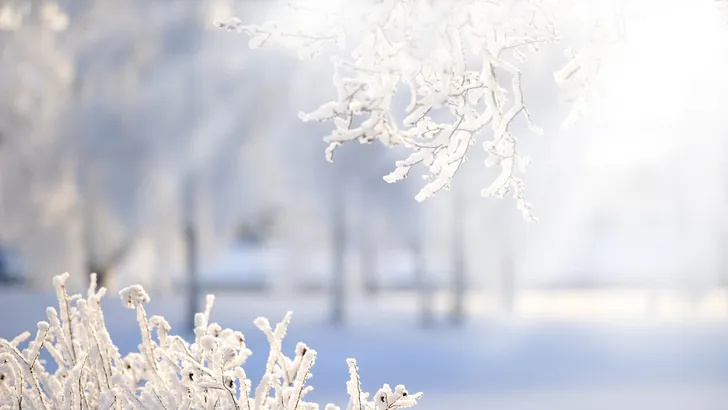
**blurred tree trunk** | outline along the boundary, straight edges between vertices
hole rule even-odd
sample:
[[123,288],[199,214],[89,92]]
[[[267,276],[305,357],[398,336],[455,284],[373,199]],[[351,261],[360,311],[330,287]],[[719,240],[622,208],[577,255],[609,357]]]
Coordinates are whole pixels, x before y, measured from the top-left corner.
[[185,227],[184,231],[185,253],[185,260],[187,279],[187,311],[186,318],[188,326],[188,330],[194,331],[194,316],[201,311],[199,304],[200,284],[199,278],[198,261],[197,233],[193,223],[188,222]]
[[98,288],[104,287],[109,288],[112,281],[113,273],[109,266],[102,266],[98,265],[91,261],[87,261],[87,275],[90,282],[90,275],[95,273],[97,278],[97,284]]
[[[192,163],[186,178],[183,195],[183,237],[185,249],[185,264],[187,280],[187,306],[186,319],[190,333],[195,330],[194,316],[201,311],[199,298],[200,294],[199,261],[199,232],[197,224],[198,206],[198,179],[197,160],[194,152],[187,152]],[[198,59],[194,59],[191,67],[188,92],[190,97],[188,116],[194,134],[199,129],[202,119],[199,114],[202,110],[201,105],[205,103],[203,78],[199,74],[203,62]],[[207,4],[203,2],[193,2],[189,10],[195,20],[195,28],[196,36],[193,43],[197,53],[202,45],[204,28],[206,23],[204,19]],[[200,137],[195,135],[191,137]]]
[[415,261],[414,267],[415,271],[415,285],[419,293],[420,315],[420,323],[422,327],[431,327],[434,323],[434,302],[433,287],[427,272],[425,253],[421,231],[418,229],[412,241],[412,246],[411,246]]
[[[718,289],[722,287],[725,297],[725,311],[728,316],[728,254],[725,252],[718,252],[718,260],[717,264],[718,274]],[[724,249],[728,248],[728,233],[726,233],[726,227],[721,227],[718,236],[718,243],[720,248]]]
[[183,235],[185,258],[185,272],[187,277],[186,286],[186,296],[187,302],[185,319],[187,324],[187,330],[194,331],[194,316],[201,311],[199,304],[200,287],[199,268],[199,254],[197,220],[197,184],[195,172],[190,172],[185,183],[182,200],[182,207],[183,211],[182,218]]
[[515,310],[516,284],[514,260],[511,252],[506,252],[501,258],[501,263],[500,298],[502,311],[508,315],[514,314]]
[[347,245],[346,241],[347,237],[346,232],[346,210],[345,185],[341,184],[332,184],[331,188],[332,192],[332,200],[333,210],[331,227],[332,253],[331,302],[331,321],[333,325],[339,326],[344,324],[345,316],[346,290],[346,257]]
[[452,236],[451,240],[452,246],[453,276],[452,281],[453,291],[451,317],[450,315],[451,323],[457,325],[463,323],[465,312],[466,274],[464,237],[465,233],[464,227],[465,219],[464,214],[465,208],[462,187],[457,187],[452,190],[453,200]]
[[133,241],[127,240],[124,244],[119,247],[115,253],[104,262],[100,262],[93,257],[91,248],[87,248],[87,256],[86,263],[88,279],[90,282],[90,275],[95,273],[97,277],[97,286],[100,287],[112,288],[115,284],[115,269],[124,257],[127,255]]
[[371,296],[377,295],[381,290],[378,282],[379,252],[378,242],[380,238],[381,231],[379,230],[381,217],[381,213],[377,212],[365,213],[360,213],[360,220],[364,220],[364,225],[359,227],[359,231],[362,237],[361,248],[362,250],[361,255],[363,284],[364,292]]

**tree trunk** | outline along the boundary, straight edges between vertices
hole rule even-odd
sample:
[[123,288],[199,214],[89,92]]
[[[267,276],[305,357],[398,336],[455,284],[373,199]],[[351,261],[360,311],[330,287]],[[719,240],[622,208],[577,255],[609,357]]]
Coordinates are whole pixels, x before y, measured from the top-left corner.
[[[718,290],[722,287],[725,298],[725,311],[728,316],[728,255],[724,252],[718,252],[718,283]],[[719,234],[718,243],[721,249],[725,249],[728,244],[728,235],[725,231],[726,228],[722,228]]]
[[[128,254],[134,242],[131,235],[121,243],[114,253],[107,257],[103,258],[103,262],[95,261],[91,245],[87,244],[87,260],[86,264],[89,283],[90,283],[90,273],[97,273],[97,286],[109,289],[114,286],[115,274],[114,270]],[[91,238],[90,232],[87,232],[87,238]],[[88,229],[89,225],[84,225]]]
[[185,228],[184,235],[186,263],[186,270],[188,279],[187,288],[187,313],[186,318],[190,331],[194,331],[194,317],[197,313],[201,312],[199,304],[200,286],[199,280],[198,261],[197,233],[192,223],[188,223]]
[[[362,248],[361,256],[363,283],[364,292],[368,295],[373,296],[378,294],[380,290],[378,279],[378,248],[377,243],[379,239],[379,220],[381,215],[377,212],[365,216],[370,219],[358,230],[362,234],[361,250]],[[364,218],[363,212],[359,217]]]
[[[188,152],[189,157],[192,167],[187,171],[182,200],[182,222],[185,250],[185,258],[187,281],[187,310],[185,319],[190,332],[194,332],[194,316],[200,312],[199,300],[200,294],[200,281],[198,267],[199,260],[198,255],[198,206],[197,199],[198,191],[197,158],[194,152]],[[198,76],[200,68],[199,60],[194,60],[189,76],[188,91],[190,98],[188,102],[189,114],[188,120],[193,128],[193,133],[198,132],[201,122],[200,114],[201,106],[206,102],[205,97],[203,79]],[[192,6],[191,12],[201,18],[195,19],[195,24],[191,31],[194,35],[194,46],[201,47],[204,11],[202,2],[195,2]]]
[[419,292],[420,314],[420,323],[422,327],[426,328],[434,326],[434,312],[433,307],[434,303],[433,290],[432,284],[428,277],[422,236],[418,233],[413,239],[412,250],[415,260],[415,275],[416,287]]
[[515,290],[516,282],[513,257],[509,254],[504,255],[501,262],[501,279],[500,283],[501,291],[501,309],[505,314],[510,315],[514,313],[515,309],[515,298],[516,288]]
[[458,187],[453,190],[452,243],[453,273],[453,295],[451,315],[450,319],[452,324],[458,325],[463,322],[465,314],[466,269],[465,262],[466,257],[464,243],[464,203],[463,199],[462,188]]
[[[344,325],[345,313],[346,285],[346,252],[347,248],[346,237],[346,216],[345,207],[346,203],[344,193],[335,186],[332,186],[333,196],[333,207],[331,241],[332,239],[332,274],[331,293],[332,301],[331,310],[331,323],[336,326]],[[343,189],[343,185],[338,186]]]

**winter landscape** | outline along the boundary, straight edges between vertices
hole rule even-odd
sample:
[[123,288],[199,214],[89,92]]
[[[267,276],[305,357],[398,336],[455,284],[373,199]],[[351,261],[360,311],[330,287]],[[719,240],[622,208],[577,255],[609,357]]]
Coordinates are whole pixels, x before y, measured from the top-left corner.
[[[0,409],[185,408],[302,410],[333,403],[347,410],[417,409],[582,410],[726,410],[728,403],[728,123],[724,116],[728,93],[728,2],[709,0],[524,0],[520,1],[312,0],[258,2],[250,0],[0,0]],[[206,313],[207,294],[215,294],[213,311]],[[279,348],[287,312],[293,314]],[[92,275],[104,290],[89,287]],[[16,348],[16,336],[30,332]]]

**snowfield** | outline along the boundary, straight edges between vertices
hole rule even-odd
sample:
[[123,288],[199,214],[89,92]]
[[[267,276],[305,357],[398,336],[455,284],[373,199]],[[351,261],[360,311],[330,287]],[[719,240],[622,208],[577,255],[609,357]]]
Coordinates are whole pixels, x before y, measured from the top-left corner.
[[[402,295],[374,300],[352,299],[349,325],[344,329],[334,329],[325,322],[328,315],[325,299],[308,297],[243,294],[218,296],[211,320],[244,332],[253,355],[245,366],[252,380],[260,379],[269,344],[252,322],[257,316],[265,316],[275,323],[289,309],[294,315],[283,349],[292,350],[296,342],[303,341],[320,352],[313,370],[311,401],[346,403],[347,357],[355,357],[358,362],[364,390],[375,391],[384,383],[404,384],[413,391],[422,391],[426,394],[416,408],[428,410],[453,409],[544,410],[599,409],[642,410],[725,410],[728,396],[728,324],[724,321],[699,322],[677,321],[658,323],[643,321],[532,320],[500,319],[494,316],[474,317],[465,328],[450,328],[444,322],[431,329],[417,329],[413,301]],[[0,324],[0,337],[11,338],[23,331],[34,329],[37,321],[45,319],[45,307],[55,305],[54,295],[15,288],[0,288],[0,308],[3,314]],[[134,313],[123,308],[118,298],[110,296],[102,302],[111,335],[123,354],[137,347],[140,341]],[[181,312],[185,311],[182,297],[156,297],[152,294],[146,312],[165,316],[172,325],[172,333],[189,337]]]

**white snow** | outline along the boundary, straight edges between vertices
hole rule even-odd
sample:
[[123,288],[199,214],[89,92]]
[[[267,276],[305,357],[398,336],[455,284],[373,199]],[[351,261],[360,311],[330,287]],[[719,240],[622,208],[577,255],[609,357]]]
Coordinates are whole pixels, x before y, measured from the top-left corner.
[[[319,352],[313,372],[311,399],[345,403],[348,374],[346,357],[356,357],[365,390],[374,391],[383,383],[403,383],[414,391],[423,391],[425,396],[416,408],[428,410],[452,409],[561,410],[591,409],[724,410],[728,397],[728,330],[724,321],[703,323],[685,321],[658,324],[646,321],[507,320],[492,316],[474,316],[471,324],[461,329],[444,327],[422,330],[416,327],[415,305],[406,295],[387,301],[353,299],[350,307],[350,325],[344,329],[335,329],[326,324],[327,306],[323,298],[247,294],[217,296],[211,320],[244,332],[247,346],[254,352],[246,365],[251,379],[256,380],[263,372],[268,343],[252,321],[261,315],[278,322],[287,310],[294,310],[294,316],[283,347],[286,352],[292,352],[297,341],[302,341]],[[45,306],[54,305],[54,295],[15,288],[1,288],[0,293],[0,311],[5,313],[0,326],[0,337],[11,339],[24,330],[35,328],[37,321],[45,317]],[[125,309],[116,298],[101,300],[111,335],[124,353],[136,348],[140,341],[135,315]],[[151,297],[145,308],[149,314],[165,316],[172,326],[171,334],[184,333],[183,302],[180,297]]]

